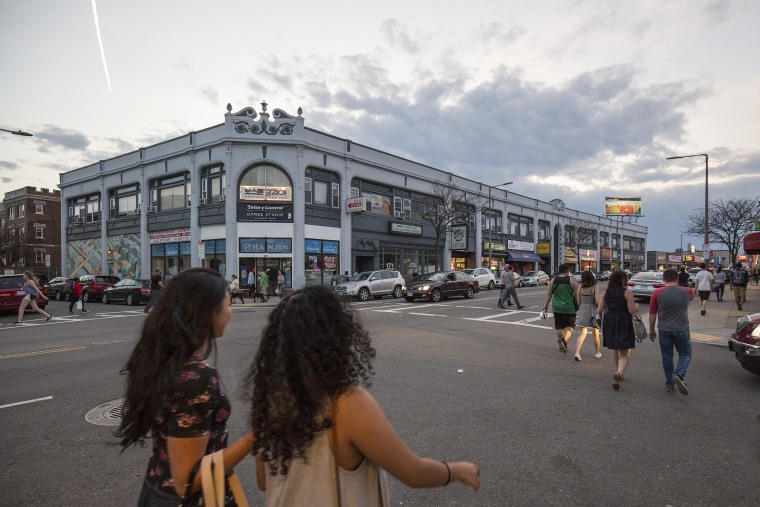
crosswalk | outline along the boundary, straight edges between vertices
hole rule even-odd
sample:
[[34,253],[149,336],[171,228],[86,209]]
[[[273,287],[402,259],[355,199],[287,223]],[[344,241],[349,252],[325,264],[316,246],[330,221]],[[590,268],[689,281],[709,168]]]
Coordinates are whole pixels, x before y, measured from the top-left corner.
[[25,319],[21,325],[16,325],[8,324],[0,326],[0,330],[33,327],[37,327],[66,324],[70,324],[80,322],[86,322],[126,318],[144,315],[142,308],[134,310],[124,310],[106,313],[97,313],[89,312],[86,314],[81,314],[54,316],[49,322],[42,318]]

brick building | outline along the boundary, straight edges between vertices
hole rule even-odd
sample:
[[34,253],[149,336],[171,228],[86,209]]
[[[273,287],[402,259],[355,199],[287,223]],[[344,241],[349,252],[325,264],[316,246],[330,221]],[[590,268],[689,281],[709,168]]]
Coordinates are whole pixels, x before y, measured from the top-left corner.
[[60,243],[61,211],[61,195],[59,190],[50,190],[46,188],[25,187],[11,192],[6,192],[0,208],[0,270],[12,272],[31,271],[38,275],[44,274],[50,278],[61,275],[61,247]]

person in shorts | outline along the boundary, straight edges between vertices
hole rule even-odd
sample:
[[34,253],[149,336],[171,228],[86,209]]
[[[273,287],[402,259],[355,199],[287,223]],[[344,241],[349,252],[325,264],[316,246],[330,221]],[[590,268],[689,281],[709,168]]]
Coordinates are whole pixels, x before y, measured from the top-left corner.
[[701,305],[701,314],[702,316],[706,315],[707,304],[714,285],[714,278],[712,273],[708,270],[707,271],[706,263],[702,262],[700,265],[701,270],[695,275],[696,281],[695,283],[700,297]]
[[545,305],[543,309],[546,312],[551,301],[555,323],[555,327],[559,349],[563,353],[567,353],[567,345],[575,326],[576,317],[575,294],[579,284],[569,272],[569,267],[566,263],[559,266],[559,272],[549,285],[547,289]]

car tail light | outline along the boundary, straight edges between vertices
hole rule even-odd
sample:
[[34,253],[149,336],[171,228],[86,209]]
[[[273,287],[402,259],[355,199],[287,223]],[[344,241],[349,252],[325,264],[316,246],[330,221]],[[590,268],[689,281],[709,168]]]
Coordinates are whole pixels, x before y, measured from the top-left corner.
[[636,283],[634,282],[628,282],[627,285],[631,287],[637,286],[636,285]]
[[143,288],[139,290],[141,290],[141,293],[145,295],[150,294],[150,289]]

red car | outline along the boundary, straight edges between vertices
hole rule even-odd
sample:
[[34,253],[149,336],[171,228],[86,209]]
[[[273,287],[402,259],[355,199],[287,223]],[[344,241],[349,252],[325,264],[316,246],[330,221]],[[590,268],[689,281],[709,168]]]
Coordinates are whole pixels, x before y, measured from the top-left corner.
[[[15,274],[13,275],[0,275],[0,312],[18,312],[19,307],[25,295],[23,288],[24,279],[21,274]],[[37,303],[38,307],[44,309],[47,305],[47,299],[37,298]],[[45,288],[40,287],[40,291],[44,294],[46,294]],[[32,308],[28,304],[27,309]]]
[[729,349],[735,353],[737,359],[745,370],[760,376],[760,313],[757,313],[738,318],[736,331],[732,336],[728,343]]
[[79,278],[82,292],[82,298],[85,303],[92,301],[101,300],[104,290],[112,286],[121,280],[118,276],[100,275],[84,275]]

